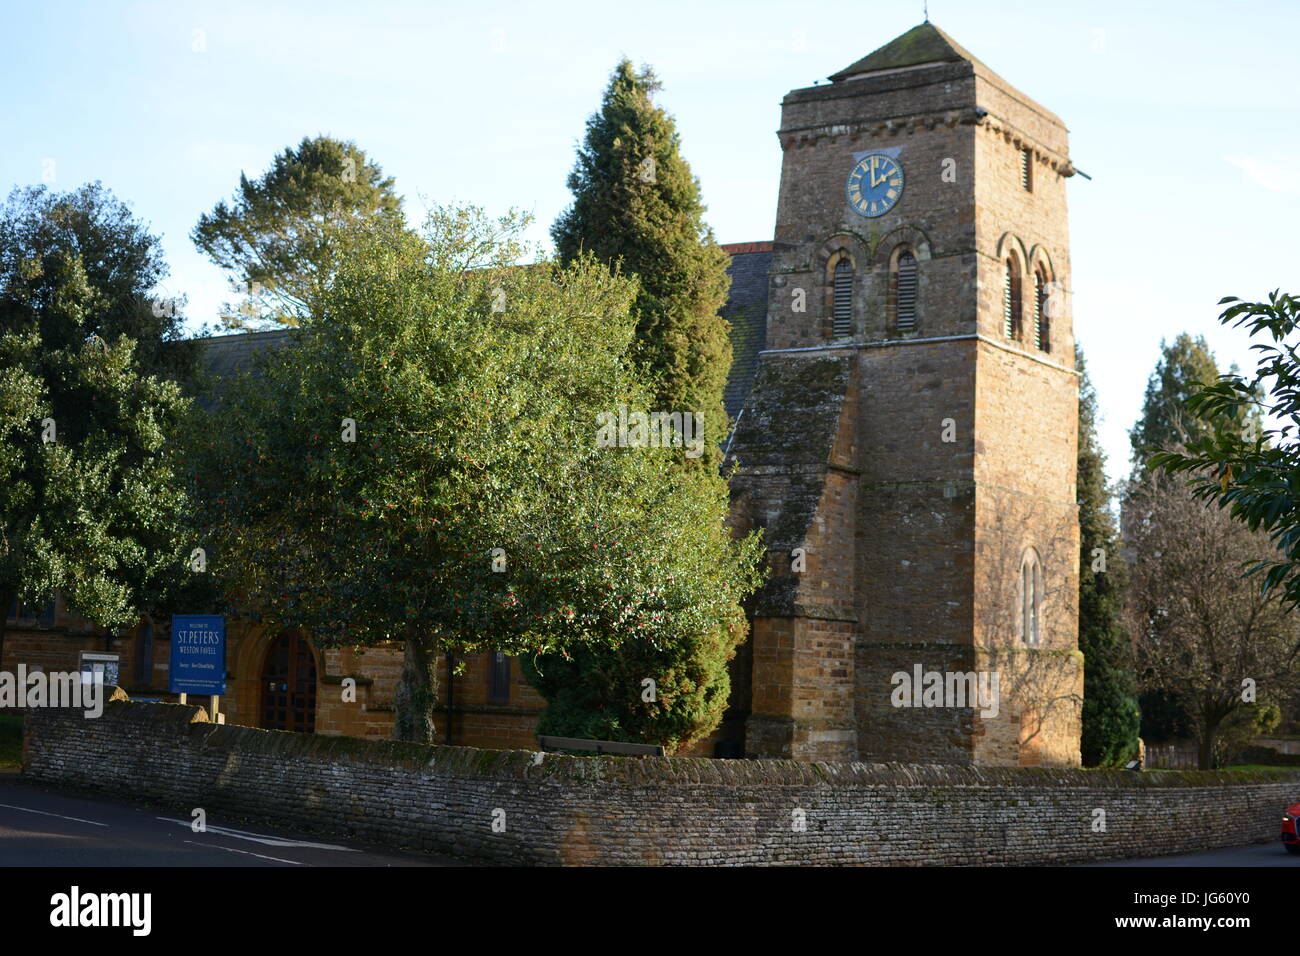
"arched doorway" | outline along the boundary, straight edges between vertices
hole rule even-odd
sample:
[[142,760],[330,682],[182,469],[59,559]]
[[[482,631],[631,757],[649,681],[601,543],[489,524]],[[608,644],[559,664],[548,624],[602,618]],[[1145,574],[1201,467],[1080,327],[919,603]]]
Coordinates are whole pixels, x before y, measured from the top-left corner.
[[316,709],[316,663],[308,641],[295,630],[288,630],[280,634],[268,648],[262,670],[262,728],[308,733],[314,732]]

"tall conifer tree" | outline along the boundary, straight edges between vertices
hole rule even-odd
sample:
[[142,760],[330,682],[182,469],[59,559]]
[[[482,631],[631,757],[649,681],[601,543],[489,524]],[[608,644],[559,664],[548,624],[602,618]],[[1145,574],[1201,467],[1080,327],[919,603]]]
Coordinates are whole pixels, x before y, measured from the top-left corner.
[[1081,373],[1079,405],[1077,477],[1080,529],[1079,645],[1085,657],[1081,752],[1086,766],[1112,766],[1127,760],[1136,749],[1140,718],[1130,641],[1121,619],[1124,589],[1124,566],[1118,559],[1117,532],[1109,509],[1110,497],[1105,478],[1105,458],[1096,435],[1097,401],[1082,351],[1076,349],[1076,364]]
[[[636,325],[629,352],[649,384],[653,409],[702,413],[706,455],[695,460],[716,466],[727,423],[722,397],[732,358],[727,321],[719,315],[729,290],[728,259],[705,224],[699,186],[682,155],[673,119],[651,101],[660,85],[649,68],[637,72],[626,58],[614,70],[599,112],[592,116],[568,183],[575,200],[553,226],[552,235],[562,262],[588,255],[640,281],[632,312]],[[720,723],[731,690],[727,665],[747,633],[740,621],[729,624],[710,622],[680,631],[667,641],[635,640],[613,647],[587,647],[570,656],[544,655],[525,661],[525,675],[549,701],[538,727],[547,734],[654,742],[675,748],[706,735]],[[683,456],[681,478],[716,496],[718,519],[726,512],[727,486],[714,467],[688,468]]]
[[651,101],[660,84],[649,67],[638,71],[624,58],[613,72],[599,112],[591,117],[568,184],[575,199],[553,226],[552,235],[562,262],[588,252],[601,261],[640,278],[640,290],[633,309],[637,324],[632,356],[656,379],[656,401],[664,411],[701,411],[710,460],[717,461],[714,449],[726,435],[726,418],[722,398],[732,359],[727,322],[719,313],[729,291],[728,258],[705,223],[699,184],[680,152],[680,141],[673,118]]
[[1214,384],[1219,373],[1217,364],[1204,338],[1182,333],[1171,343],[1161,342],[1161,356],[1147,384],[1141,416],[1130,432],[1130,439],[1133,451],[1133,476],[1135,480],[1146,474],[1149,455],[1161,450],[1169,450],[1209,434],[1210,426],[1186,409],[1186,401],[1199,392],[1200,386]]

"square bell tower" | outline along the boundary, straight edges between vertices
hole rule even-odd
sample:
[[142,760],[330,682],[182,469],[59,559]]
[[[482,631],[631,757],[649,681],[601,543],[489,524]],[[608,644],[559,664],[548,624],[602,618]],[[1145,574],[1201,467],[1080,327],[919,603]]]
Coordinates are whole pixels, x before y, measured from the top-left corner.
[[[767,344],[731,448],[742,469],[732,487],[740,523],[764,527],[773,575],[753,607],[753,696],[745,743],[749,756],[1014,765],[1078,765],[1083,662],[1077,647],[1078,529],[1075,486],[1078,388],[1071,317],[1066,182],[1074,173],[1062,120],[1014,89],[928,21],[830,77],[830,83],[792,91],[783,101],[779,137],[784,156],[768,295]],[[901,687],[943,680],[943,701]],[[983,680],[984,696],[959,699]]]

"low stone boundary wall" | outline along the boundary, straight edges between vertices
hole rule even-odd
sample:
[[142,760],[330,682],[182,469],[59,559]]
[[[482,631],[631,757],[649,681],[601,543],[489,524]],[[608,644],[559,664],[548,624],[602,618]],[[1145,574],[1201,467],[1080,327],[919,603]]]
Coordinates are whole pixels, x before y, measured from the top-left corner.
[[185,812],[201,807],[210,814],[462,857],[468,862],[519,864],[895,865],[1050,864],[1194,851],[1277,839],[1282,807],[1300,800],[1300,772],[1132,772],[661,758],[587,757],[412,744],[390,741],[287,733],[210,723],[202,707],[127,701],[118,694],[99,719],[85,719],[78,711],[32,710],[25,721],[24,776],[37,782],[152,801]]

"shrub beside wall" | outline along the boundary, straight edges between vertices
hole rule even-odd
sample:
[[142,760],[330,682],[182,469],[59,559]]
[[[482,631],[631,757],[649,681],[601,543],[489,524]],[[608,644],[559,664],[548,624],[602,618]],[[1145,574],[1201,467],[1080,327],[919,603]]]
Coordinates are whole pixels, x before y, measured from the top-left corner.
[[[50,784],[142,799],[185,812],[201,806],[213,821],[230,818],[501,864],[754,864],[1050,864],[1174,853],[1276,840],[1281,807],[1300,799],[1300,773],[1294,771],[1133,773],[1113,771],[654,758],[580,757],[289,733],[209,723],[202,707],[128,702],[118,694],[99,719],[85,720],[79,711],[31,711],[25,725],[24,776]],[[494,833],[494,816],[506,829]]]

